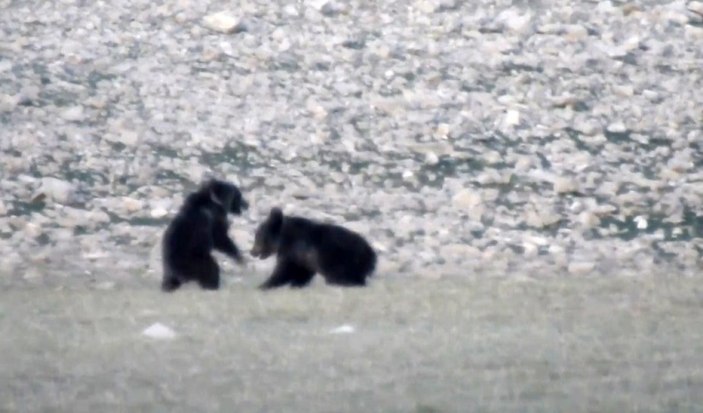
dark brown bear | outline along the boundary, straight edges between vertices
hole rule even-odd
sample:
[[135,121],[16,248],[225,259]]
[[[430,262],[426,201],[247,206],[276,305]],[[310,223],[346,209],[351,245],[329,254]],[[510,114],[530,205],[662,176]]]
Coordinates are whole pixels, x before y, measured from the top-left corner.
[[257,228],[254,246],[251,251],[252,256],[265,259],[274,254],[278,255],[274,273],[259,288],[264,289],[276,288],[287,284],[295,288],[302,288],[309,284],[316,273],[320,273],[328,284],[344,286],[366,286],[366,279],[375,270],[377,259],[376,253],[366,240],[358,234],[341,226],[317,222],[304,218],[292,216],[284,216],[281,209],[276,207],[271,209],[268,218]]
[[241,264],[243,260],[240,251],[228,235],[228,213],[240,215],[243,210],[248,208],[248,203],[243,199],[239,189],[232,183],[215,179],[211,179],[203,183],[197,191],[189,195],[176,216],[165,231],[162,243],[162,258],[164,271],[161,287],[164,292],[172,292],[188,281],[196,281],[204,289],[217,290],[220,286],[220,268],[211,253],[213,249],[223,252]]

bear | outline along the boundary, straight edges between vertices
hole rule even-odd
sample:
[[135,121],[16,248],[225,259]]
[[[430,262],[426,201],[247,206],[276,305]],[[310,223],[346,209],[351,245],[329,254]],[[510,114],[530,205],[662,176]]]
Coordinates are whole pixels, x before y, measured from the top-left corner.
[[173,292],[186,282],[195,281],[205,290],[217,290],[220,286],[220,268],[211,253],[213,249],[223,252],[240,264],[244,265],[244,259],[240,251],[228,234],[228,213],[239,215],[249,207],[237,186],[229,182],[213,178],[202,183],[196,191],[188,195],[180,209],[165,231],[162,241],[162,256],[163,274],[161,289],[165,292]]
[[362,287],[366,285],[366,279],[376,270],[377,254],[368,242],[359,234],[341,226],[318,222],[298,216],[285,216],[279,207],[272,207],[268,217],[256,228],[254,244],[250,252],[253,257],[265,259],[276,253],[277,261],[274,271],[258,289],[266,290],[288,285],[292,288],[301,288],[308,285],[316,273],[320,273],[325,279],[327,284],[348,287]]

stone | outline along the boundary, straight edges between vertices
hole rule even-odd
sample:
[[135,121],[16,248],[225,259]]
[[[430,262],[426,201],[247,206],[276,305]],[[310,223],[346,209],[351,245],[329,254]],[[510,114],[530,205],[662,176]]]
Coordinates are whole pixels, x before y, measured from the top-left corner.
[[61,116],[64,120],[71,122],[81,122],[84,118],[84,111],[83,106],[78,105],[76,106],[70,107],[62,111]]
[[582,211],[578,216],[577,220],[580,225],[585,229],[592,229],[598,227],[600,224],[600,218],[594,213],[590,211]]
[[699,1],[692,1],[687,4],[687,9],[701,16],[703,16],[703,2]]
[[122,200],[122,205],[124,209],[127,213],[132,213],[137,212],[143,209],[143,202],[137,199],[132,198],[128,197],[123,197]]
[[584,262],[573,262],[569,263],[567,269],[569,274],[576,275],[585,275],[592,272],[595,269],[596,265],[594,262],[582,261]]
[[204,17],[203,22],[204,26],[210,30],[226,34],[230,34],[242,31],[240,25],[240,19],[225,11],[221,11]]
[[435,131],[434,136],[439,139],[447,139],[449,135],[450,130],[450,126],[448,124],[444,123],[440,123],[437,127]]
[[439,159],[438,155],[431,151],[430,151],[426,153],[425,158],[425,162],[430,165],[435,165],[439,163]]
[[7,95],[9,94],[0,93],[0,113],[8,113],[14,111],[17,106],[19,102],[19,97],[15,96]]
[[634,218],[634,222],[636,223],[637,228],[642,230],[647,229],[648,225],[648,222],[645,216],[640,215]]
[[465,189],[454,195],[452,199],[452,203],[455,208],[466,210],[474,207],[482,203],[481,195],[474,191]]
[[685,35],[687,39],[696,40],[703,40],[703,29],[702,27],[698,27],[691,25],[687,25],[685,28]]
[[76,195],[77,189],[73,184],[67,181],[52,177],[45,177],[41,179],[41,184],[38,190],[33,197],[33,202],[41,202],[46,199],[62,204],[70,204],[76,201]]
[[503,123],[505,127],[512,127],[516,126],[520,124],[520,112],[517,110],[508,110],[505,115],[503,119]]
[[532,14],[528,12],[524,12],[517,8],[509,8],[499,13],[496,20],[499,23],[506,29],[513,32],[522,32],[529,29],[532,18]]
[[523,219],[528,226],[539,228],[547,227],[557,223],[562,219],[560,215],[544,207],[535,205],[526,208]]
[[628,130],[624,123],[620,121],[617,121],[612,123],[607,126],[607,131],[613,133],[624,133]]
[[347,8],[346,4],[339,1],[329,1],[323,5],[320,9],[321,15],[328,17],[334,17],[338,15],[346,12]]
[[350,325],[346,324],[345,324],[330,330],[329,333],[332,334],[348,334],[352,333],[356,331],[354,327]]
[[173,339],[176,335],[174,330],[162,324],[157,322],[148,327],[142,331],[142,335],[154,339]]
[[158,207],[156,208],[155,208],[150,211],[150,215],[152,218],[159,219],[167,216],[169,211],[164,208]]
[[578,192],[579,188],[578,182],[573,178],[569,177],[556,177],[553,183],[553,188],[556,193],[559,194],[575,193]]

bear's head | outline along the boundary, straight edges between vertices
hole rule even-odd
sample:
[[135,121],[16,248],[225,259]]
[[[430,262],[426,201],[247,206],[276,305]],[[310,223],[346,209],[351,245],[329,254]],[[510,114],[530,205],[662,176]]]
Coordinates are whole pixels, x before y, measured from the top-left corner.
[[278,252],[280,237],[283,224],[283,214],[281,208],[275,207],[270,210],[269,215],[265,221],[259,225],[256,231],[254,245],[250,253],[252,256],[264,259]]
[[203,184],[204,188],[209,191],[211,200],[221,206],[227,211],[239,215],[248,208],[248,203],[243,197],[238,187],[232,183],[215,179],[211,179]]

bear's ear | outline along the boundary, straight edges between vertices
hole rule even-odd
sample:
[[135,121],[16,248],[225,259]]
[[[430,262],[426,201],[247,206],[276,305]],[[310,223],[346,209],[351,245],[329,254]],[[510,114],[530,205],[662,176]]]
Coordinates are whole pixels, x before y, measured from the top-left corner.
[[269,219],[272,231],[275,233],[279,232],[282,226],[283,222],[283,213],[281,209],[277,207],[272,207],[269,214]]

